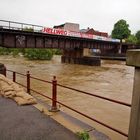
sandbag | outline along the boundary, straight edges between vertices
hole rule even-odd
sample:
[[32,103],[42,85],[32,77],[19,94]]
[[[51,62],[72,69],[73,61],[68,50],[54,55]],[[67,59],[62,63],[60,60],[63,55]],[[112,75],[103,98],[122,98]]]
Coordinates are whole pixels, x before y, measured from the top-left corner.
[[16,94],[14,93],[16,92],[10,91],[6,92],[5,91],[4,97],[13,99],[13,96],[14,98]]
[[26,105],[33,104],[37,103],[35,98],[34,98],[30,95],[24,91],[24,89],[19,86],[19,85],[15,83],[11,80],[7,78],[3,75],[0,74],[0,95],[1,95],[7,98],[10,98],[16,101],[18,105]]
[[36,100],[34,98],[27,100],[21,97],[14,97],[14,99],[17,103],[19,105],[25,105],[36,104]]

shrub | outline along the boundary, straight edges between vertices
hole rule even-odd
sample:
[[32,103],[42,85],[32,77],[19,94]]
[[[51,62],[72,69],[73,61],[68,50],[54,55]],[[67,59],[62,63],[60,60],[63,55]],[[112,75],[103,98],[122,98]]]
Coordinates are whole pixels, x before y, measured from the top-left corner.
[[20,53],[21,53],[27,58],[31,60],[51,60],[53,56],[54,53],[55,55],[56,51],[57,50],[45,49],[38,49],[32,48],[32,49],[16,48],[8,48],[0,47],[0,55],[7,55],[11,54],[15,57]]
[[80,139],[81,140],[90,140],[90,137],[87,131],[82,131],[84,132],[77,132],[77,134]]
[[15,49],[10,49],[11,53],[13,56],[14,57],[18,56],[21,51],[21,49],[13,48]]
[[0,47],[0,55],[6,55],[10,54],[11,50],[10,52],[10,49],[2,47]]
[[54,49],[53,52],[54,50],[54,54],[58,55],[62,55],[62,50],[60,49]]
[[25,49],[25,55],[24,56],[29,59],[32,60],[51,60],[53,56],[53,51],[49,49]]

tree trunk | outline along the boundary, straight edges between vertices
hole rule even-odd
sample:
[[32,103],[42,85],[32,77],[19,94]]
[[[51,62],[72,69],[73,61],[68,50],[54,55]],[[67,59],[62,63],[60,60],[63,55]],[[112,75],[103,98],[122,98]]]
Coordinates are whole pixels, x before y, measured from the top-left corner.
[[120,39],[120,44],[118,52],[119,51],[118,53],[121,54],[122,52],[122,39]]

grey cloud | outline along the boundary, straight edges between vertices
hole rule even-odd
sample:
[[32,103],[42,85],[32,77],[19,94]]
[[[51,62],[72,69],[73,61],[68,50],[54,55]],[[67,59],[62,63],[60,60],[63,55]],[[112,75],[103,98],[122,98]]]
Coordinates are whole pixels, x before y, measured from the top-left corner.
[[93,27],[97,30],[104,31],[111,33],[111,31],[115,22],[120,19],[126,19],[129,24],[132,31],[132,33],[134,33],[138,30],[140,30],[140,18],[139,20],[140,14],[140,1],[138,0],[84,0],[58,0],[60,1],[54,0],[21,0],[0,0],[0,18],[2,19],[11,20],[15,20],[17,21],[30,23],[44,25],[49,27],[66,22],[70,22],[79,23],[81,28]]

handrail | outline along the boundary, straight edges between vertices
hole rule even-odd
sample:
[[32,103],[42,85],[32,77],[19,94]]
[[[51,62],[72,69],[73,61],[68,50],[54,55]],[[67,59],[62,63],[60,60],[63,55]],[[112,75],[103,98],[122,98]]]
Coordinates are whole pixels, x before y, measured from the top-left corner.
[[41,79],[31,76],[30,77],[30,78],[40,81],[50,83],[51,85],[52,82],[45,80]]
[[[68,89],[82,93],[87,95],[96,97],[102,99],[115,103],[130,107],[131,107],[131,104],[120,101],[119,101],[105,97],[91,93],[80,90],[70,87],[59,84],[57,84],[58,86]],[[50,84],[53,82],[50,81],[41,79],[36,77],[30,76],[30,78],[40,81],[50,83]],[[20,75],[26,76],[27,75],[17,72],[16,73]],[[6,71],[14,72],[15,71],[9,70]]]
[[110,126],[100,121],[98,121],[98,120],[88,116],[88,115],[85,114],[81,112],[66,105],[59,101],[54,100],[51,98],[35,90],[32,89],[30,90],[45,97],[60,104],[61,105],[77,113],[85,117],[98,123],[112,130],[117,132],[122,135],[128,137],[128,134],[125,133]]
[[131,107],[131,104],[120,101],[119,101],[105,97],[91,93],[80,90],[66,86],[59,84],[57,84],[58,86],[66,88],[72,90],[82,93],[88,95],[96,97],[102,99],[112,102],[123,105],[130,107]]
[[[58,103],[63,106],[83,116],[104,126],[124,136],[128,137],[128,134],[125,133],[104,123],[83,113],[67,105],[62,103],[63,102],[57,101],[56,95],[57,97],[57,89],[56,91],[57,86],[58,86],[68,89],[83,93],[84,94],[96,97],[102,99],[113,102],[119,104],[124,105],[130,107],[131,107],[131,105],[127,103],[125,103],[104,97],[90,93],[83,91],[73,88],[66,86],[60,85],[62,84],[57,84],[56,78],[54,75],[54,79],[52,81],[42,80],[42,79],[31,76],[30,75],[29,71],[27,71],[27,74],[19,73],[21,72],[17,72],[10,70],[8,70],[6,71],[13,72],[13,81],[22,86],[23,86],[25,89],[26,87],[29,94],[31,90],[32,91],[51,100],[52,100],[52,107],[57,107],[56,104],[57,103]],[[33,79],[41,81],[46,83],[46,82],[50,84],[52,84],[52,88],[56,88],[52,90],[53,94],[52,93],[53,97],[52,98],[39,92],[35,90],[30,88],[30,79]],[[23,75],[21,76],[26,76],[27,78],[27,86],[24,85],[16,81],[16,74]]]
[[7,20],[0,20],[2,22],[12,23],[16,24],[25,25],[37,27],[45,27],[43,26],[32,24],[26,23],[18,22]]
[[[45,27],[43,26],[37,25],[25,23],[10,21],[4,20],[0,20],[0,22],[3,22],[3,24],[6,23],[8,23],[8,25],[0,25],[1,28],[9,29],[18,30],[23,30],[27,27],[32,27],[34,33],[35,32],[39,32]],[[20,24],[20,27],[19,27],[13,26],[15,27],[11,26],[11,24],[15,24],[19,26]],[[40,31],[39,29],[37,30],[36,28],[40,28]],[[32,31],[31,30],[31,32],[32,32]]]
[[[81,90],[66,86],[62,85],[57,83],[57,87],[58,86],[68,89],[82,93],[87,95],[97,97],[97,98],[109,101],[115,103],[129,107],[131,107],[131,104],[120,101],[119,101],[105,97],[95,94],[87,92]],[[43,82],[46,82],[52,84],[52,81],[44,80],[36,77],[30,76],[30,78]],[[17,72],[16,73],[23,76],[25,76],[27,75]],[[14,71],[10,70],[6,70],[10,72],[16,72]]]
[[[19,72],[16,72],[18,74],[24,76],[25,76],[27,75]],[[10,70],[6,70],[10,72],[15,72],[15,71]]]

